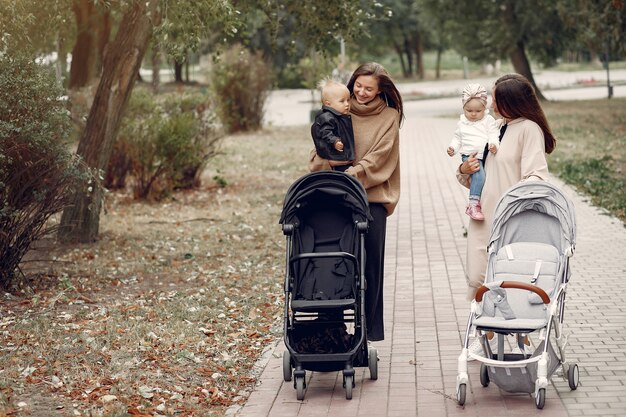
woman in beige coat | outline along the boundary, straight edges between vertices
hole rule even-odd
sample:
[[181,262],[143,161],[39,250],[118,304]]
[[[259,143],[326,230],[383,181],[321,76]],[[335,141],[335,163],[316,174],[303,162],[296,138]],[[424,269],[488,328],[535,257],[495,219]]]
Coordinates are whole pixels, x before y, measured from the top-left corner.
[[[367,286],[365,297],[365,310],[368,341],[379,341],[384,339],[383,300],[384,257],[386,226],[386,217],[392,214],[398,202],[400,193],[399,138],[399,126],[403,116],[403,106],[400,94],[388,73],[382,65],[373,62],[363,64],[354,71],[347,86],[351,94],[351,105],[350,109],[355,141],[355,161],[344,173],[354,176],[364,187],[367,193],[372,220],[365,238],[365,250],[367,257],[365,268],[365,275]],[[313,149],[309,166],[311,172],[330,168],[329,162],[316,154]]]
[[[484,165],[486,178],[481,199],[482,209],[485,221],[470,220],[468,231],[467,254],[467,268],[468,298],[473,299],[478,288],[483,284],[487,262],[487,246],[497,202],[507,189],[521,181],[532,180],[547,180],[548,168],[545,153],[551,153],[556,146],[556,142],[532,85],[526,78],[518,74],[507,74],[497,80],[492,90],[493,106],[494,112],[502,117],[501,142],[497,154],[487,154]],[[460,183],[468,187],[470,174],[479,169],[479,160],[473,155],[460,165],[457,174]],[[481,349],[479,344],[475,349]]]

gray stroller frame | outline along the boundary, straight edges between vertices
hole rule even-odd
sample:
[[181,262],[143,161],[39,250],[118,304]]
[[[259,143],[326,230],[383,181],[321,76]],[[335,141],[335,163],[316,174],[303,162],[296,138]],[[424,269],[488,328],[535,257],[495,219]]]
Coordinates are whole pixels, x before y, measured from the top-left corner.
[[[488,262],[484,285],[479,288],[472,303],[462,351],[458,359],[456,394],[458,403],[464,406],[468,381],[468,360],[472,358],[480,362],[480,383],[486,388],[491,381],[507,392],[534,393],[536,408],[543,409],[545,402],[545,393],[550,379],[560,365],[572,391],[578,387],[578,364],[566,362],[564,350],[568,339],[563,333],[563,320],[567,286],[570,277],[569,258],[574,254],[576,225],[573,203],[555,186],[545,181],[525,181],[510,188],[499,201],[496,207],[488,248]],[[505,353],[505,335],[515,334],[520,353]],[[484,357],[468,351],[469,338],[477,336],[482,344]],[[539,342],[531,355],[525,353],[527,336],[538,334]],[[497,349],[494,353],[486,336],[490,332],[497,334]]]

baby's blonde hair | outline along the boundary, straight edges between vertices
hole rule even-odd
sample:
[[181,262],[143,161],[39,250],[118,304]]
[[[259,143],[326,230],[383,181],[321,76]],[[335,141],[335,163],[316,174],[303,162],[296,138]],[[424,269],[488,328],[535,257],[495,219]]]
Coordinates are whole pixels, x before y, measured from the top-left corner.
[[347,89],[346,85],[342,84],[342,83],[332,79],[328,77],[323,79],[318,82],[317,87],[321,93],[321,99],[322,105],[330,88],[343,87]]

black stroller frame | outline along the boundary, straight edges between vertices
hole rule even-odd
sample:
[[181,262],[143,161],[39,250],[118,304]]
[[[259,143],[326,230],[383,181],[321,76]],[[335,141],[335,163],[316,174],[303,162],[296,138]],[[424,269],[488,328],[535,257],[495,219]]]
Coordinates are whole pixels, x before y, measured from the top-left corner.
[[[303,400],[306,388],[306,371],[326,372],[342,371],[346,398],[351,399],[355,381],[355,367],[369,367],[371,380],[377,379],[377,353],[375,348],[368,348],[364,300],[366,287],[364,272],[365,258],[364,239],[368,229],[369,211],[366,193],[361,184],[354,178],[344,173],[335,171],[321,171],[306,175],[294,182],[287,192],[280,221],[286,239],[284,329],[283,377],[286,382],[293,380],[298,400]],[[318,328],[327,331],[340,328],[346,335],[345,344],[334,350],[328,348],[335,345],[332,340],[319,339],[324,352],[304,351],[297,335],[311,336]],[[353,333],[347,334],[346,322],[351,325]]]

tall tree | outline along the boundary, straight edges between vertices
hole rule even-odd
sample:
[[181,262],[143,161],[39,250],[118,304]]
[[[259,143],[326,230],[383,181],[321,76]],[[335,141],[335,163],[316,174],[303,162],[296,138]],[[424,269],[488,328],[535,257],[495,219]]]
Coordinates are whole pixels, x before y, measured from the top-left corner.
[[[557,3],[557,10],[567,28],[576,31],[576,44],[572,46],[578,50],[585,48],[591,61],[598,60],[603,54],[608,53],[613,56],[622,56],[626,51],[626,2],[621,0],[593,1],[583,0],[562,0]],[[586,22],[582,26],[580,22]]]
[[361,39],[358,44],[363,48],[367,48],[368,52],[377,52],[384,55],[391,47],[396,54],[400,63],[402,71],[404,77],[408,78],[416,74],[420,78],[424,78],[423,51],[423,44],[428,35],[419,18],[420,11],[416,0],[381,0],[384,13],[370,24],[368,36]]
[[[159,21],[158,0],[135,1],[124,14],[116,37],[110,45],[103,59],[103,71],[85,127],[80,139],[77,152],[89,167],[99,172],[107,166],[124,111],[154,27]],[[95,183],[75,195],[71,206],[63,211],[59,233],[62,240],[87,242],[95,240],[98,234],[103,189]]]
[[457,0],[416,0],[418,10],[420,11],[418,18],[422,28],[429,33],[430,45],[436,52],[435,76],[438,80],[441,76],[441,62],[442,54],[451,47],[451,31],[449,15],[449,10],[456,6]]
[[539,97],[544,98],[535,82],[528,55],[531,54],[534,60],[547,66],[552,65],[566,48],[567,42],[573,38],[573,32],[564,25],[553,0],[530,0],[522,2],[511,0],[478,0],[471,2],[459,2],[452,10],[452,36],[455,48],[462,54],[480,62],[491,62],[504,57],[509,58],[516,72],[525,76],[533,84]]

